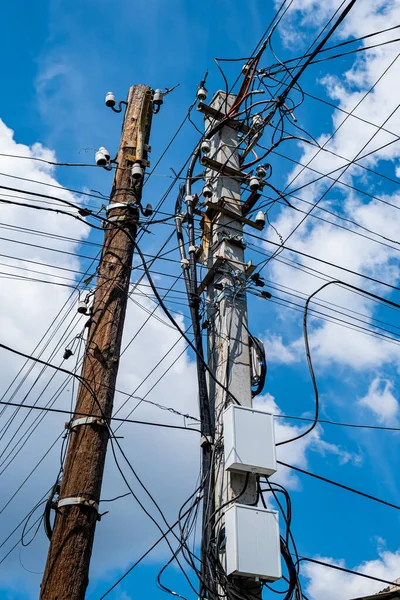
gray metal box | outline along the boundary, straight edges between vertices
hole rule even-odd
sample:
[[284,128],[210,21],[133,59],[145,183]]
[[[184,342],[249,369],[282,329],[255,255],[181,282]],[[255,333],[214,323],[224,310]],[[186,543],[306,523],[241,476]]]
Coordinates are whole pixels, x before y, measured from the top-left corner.
[[278,512],[240,504],[233,504],[225,511],[226,557],[226,575],[235,575],[251,577],[257,577],[261,580],[273,581],[282,578],[279,527]]
[[276,472],[277,468],[276,461],[275,443],[273,419],[272,415],[263,411],[231,404],[224,412],[223,417],[224,438],[225,470],[248,472],[269,476]]

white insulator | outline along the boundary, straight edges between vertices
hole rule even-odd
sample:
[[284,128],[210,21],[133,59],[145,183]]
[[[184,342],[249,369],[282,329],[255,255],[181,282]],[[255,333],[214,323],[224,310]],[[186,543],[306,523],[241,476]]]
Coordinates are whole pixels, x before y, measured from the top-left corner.
[[79,299],[77,307],[77,312],[81,314],[88,314],[88,304],[84,301]]
[[201,144],[201,152],[204,154],[209,154],[209,153],[211,150],[211,145],[209,140],[203,140],[203,141]]
[[132,167],[131,172],[132,178],[137,180],[142,178],[143,176],[143,169],[140,163],[139,162],[135,162]]
[[196,95],[198,100],[202,102],[207,98],[207,90],[205,87],[201,86],[198,90]]
[[114,107],[116,104],[116,100],[114,94],[111,92],[107,92],[105,99],[105,103],[107,107]]
[[159,106],[161,106],[163,103],[163,93],[161,89],[156,89],[153,96],[153,104]]
[[253,127],[258,127],[262,125],[263,123],[263,119],[261,115],[257,113],[252,116],[252,123]]
[[256,224],[260,226],[265,226],[265,214],[263,211],[259,211],[256,216],[255,221]]
[[211,198],[213,194],[213,189],[211,185],[210,184],[206,184],[203,189],[202,192],[203,196],[206,198]]
[[108,160],[106,161],[110,161],[110,154],[107,149],[103,146],[99,148],[99,152],[102,152],[105,157]]
[[106,166],[108,162],[106,157],[102,151],[100,150],[98,150],[95,154],[95,161],[97,166]]
[[260,188],[260,181],[258,177],[254,176],[250,177],[249,186],[252,191],[257,190]]

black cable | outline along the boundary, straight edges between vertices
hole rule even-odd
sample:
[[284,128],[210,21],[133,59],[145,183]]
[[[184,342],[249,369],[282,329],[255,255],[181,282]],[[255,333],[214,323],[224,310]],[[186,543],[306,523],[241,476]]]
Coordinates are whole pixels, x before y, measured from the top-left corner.
[[[347,268],[311,255],[301,251],[288,247],[288,246],[276,243],[256,235],[248,232],[247,235],[253,238],[261,240],[265,243],[281,248],[288,251],[321,263],[338,269],[365,279],[384,286],[397,291],[400,291],[400,288],[392,285],[388,283],[362,273]],[[271,259],[273,256],[271,254]]]
[[[331,281],[333,280],[329,275],[310,266],[306,264],[303,264],[288,258],[284,259],[278,257],[274,259],[278,262],[307,274],[321,281]],[[259,253],[257,254],[272,256],[272,254],[260,251],[260,250],[252,244],[254,252]],[[382,300],[371,299],[379,304],[380,304]],[[362,295],[357,291],[353,292],[358,295]],[[391,307],[393,311],[394,310],[398,311],[398,309]]]
[[49,496],[46,502],[44,514],[43,516],[44,520],[44,527],[45,533],[50,542],[53,531],[53,527],[51,523],[51,511],[54,507],[54,499],[55,495],[59,493],[60,488],[60,484],[58,478],[56,482],[52,488]]
[[[371,155],[384,149],[388,146],[398,141],[398,138],[385,144],[366,154],[359,156],[352,160],[345,159],[348,163],[338,167],[327,173],[323,173],[309,166],[320,151],[326,151],[325,147],[321,147],[311,160],[306,164],[300,162],[295,159],[290,158],[273,150],[273,153],[291,162],[302,166],[302,172],[306,169],[320,174],[321,176],[309,181],[306,183],[292,190],[282,192],[282,197],[291,196],[300,191],[326,178],[332,180],[334,185],[338,184],[342,186],[360,193],[372,199],[394,208],[399,209],[399,206],[369,192],[349,183],[340,181],[341,172],[336,178],[330,177],[335,173],[347,170],[350,166],[354,166],[367,170],[371,170],[359,164],[359,161]],[[325,192],[328,193],[332,186]],[[318,207],[318,202],[313,205]],[[385,175],[381,177],[388,179]],[[296,179],[294,177],[291,183]],[[368,142],[369,145],[372,138]],[[394,182],[398,184],[400,181]],[[376,174],[379,173],[372,171]]]
[[[335,49],[367,39],[379,35],[398,29],[400,25],[396,25],[391,27],[375,32],[353,39],[347,40],[319,50],[319,55]],[[304,56],[288,59],[271,65],[266,68],[260,69],[259,72],[266,77],[270,77],[285,71],[284,69],[273,71],[273,69],[278,69],[282,64],[286,66],[293,62],[300,61],[311,56],[310,52],[302,55]],[[393,39],[371,46],[363,46],[354,50],[349,51],[348,54],[350,54],[359,51],[366,50],[400,40],[396,39]],[[332,57],[325,58],[313,61],[309,64],[314,64],[321,61],[328,60]],[[293,67],[287,67],[290,69],[298,67],[297,66]]]
[[392,135],[397,139],[399,139],[399,135],[394,133],[385,127],[381,127],[375,123],[372,122],[351,112],[347,111],[341,107],[325,99],[320,98],[311,94],[307,92],[304,92],[305,96],[331,107],[344,114],[362,122],[365,123]]
[[184,331],[172,316],[161,298],[149,272],[147,266],[144,256],[133,237],[132,240],[140,257],[141,261],[148,280],[159,303],[168,318],[195,353],[199,360],[203,360],[205,368],[215,383],[219,386],[238,404],[241,404],[234,395],[227,389],[225,385],[217,379],[208,365],[201,356],[193,342],[189,339]]
[[[363,238],[391,249],[398,252],[400,248],[386,243],[352,229],[330,220],[322,218],[312,213],[308,215],[313,218]],[[355,226],[371,234],[381,238],[394,244],[400,244],[396,239],[389,238],[366,227],[355,221],[319,205],[315,207],[320,211],[331,215],[336,218]],[[280,205],[285,206],[285,203],[280,198],[274,199],[271,197],[264,194],[260,194],[261,197],[268,198],[269,202],[259,205],[256,210],[260,210],[265,206],[271,205],[271,201]],[[293,194],[289,193],[290,197],[310,206],[314,206],[314,203]],[[297,211],[303,214],[309,214],[296,206],[295,207]],[[251,212],[255,212],[254,208]],[[293,162],[297,162],[290,159]]]
[[64,433],[60,433],[50,447],[45,453],[42,457],[31,470],[27,476],[17,489],[8,500],[2,507],[0,511],[1,515],[7,507],[12,501],[28,480],[33,474],[40,465],[56,444]]
[[325,288],[331,285],[341,285],[350,289],[355,290],[371,298],[378,299],[382,302],[388,305],[396,308],[400,308],[400,304],[394,302],[362,289],[356,286],[337,280],[330,281],[322,285],[307,298],[304,309],[303,330],[306,352],[307,360],[312,381],[315,397],[315,412],[313,421],[310,427],[293,438],[277,443],[277,445],[280,445],[292,442],[301,438],[310,433],[314,429],[317,424],[319,415],[319,393],[315,375],[312,361],[308,336],[307,318],[308,314],[308,308],[312,298]]
[[[318,419],[318,423],[351,428],[365,429],[370,430],[391,431],[395,432],[400,431],[400,427],[395,427],[387,426],[352,423],[334,421],[327,419]],[[300,416],[278,414],[272,415],[276,418],[290,419],[304,421],[313,423],[314,419]]]
[[[201,431],[193,428],[163,423],[157,423],[146,421],[134,420],[127,418],[110,417],[109,420],[124,423],[142,424],[145,425],[166,428],[193,431],[201,434]],[[41,406],[16,403],[4,401],[0,401],[0,405],[13,406],[33,410],[37,410],[61,414],[70,415],[70,410],[50,408]],[[99,416],[92,413],[86,413],[74,411],[74,415],[82,417],[88,417]],[[199,420],[179,412],[183,417],[197,421]],[[166,410],[169,410],[167,406]]]
[[28,519],[34,511],[46,501],[46,497],[51,490],[49,490],[45,492],[45,493],[34,506],[24,517],[18,524],[11,532],[0,544],[0,548],[2,548],[7,542],[21,526],[25,523],[26,519]]
[[388,584],[391,586],[397,586],[396,582],[386,580],[370,575],[352,570],[336,565],[319,560],[305,557],[300,557],[297,562],[307,561],[305,562],[310,562],[347,573],[383,583]]
[[[111,591],[117,587],[122,580],[139,564],[143,561],[146,557],[160,542],[164,540],[169,533],[179,524],[180,519],[179,519],[173,523],[168,529],[168,530],[164,532],[162,536],[158,538],[154,544],[130,567],[126,571],[98,600],[103,600]],[[185,517],[192,509],[190,506],[181,518]]]
[[128,492],[127,493],[119,495],[111,499],[100,499],[99,503],[100,502],[104,503],[105,502],[113,502],[117,500],[131,495],[131,494],[132,493]]
[[296,466],[288,464],[284,462],[278,460],[277,462],[281,465],[301,473],[325,482],[340,488],[351,492],[374,501],[384,505],[395,509],[400,510],[400,506],[358,490],[327,478],[320,475],[315,474]]
[[346,7],[339,16],[335,23],[310,55],[290,82],[280,97],[280,101],[283,103],[287,97],[290,91],[294,86],[297,82],[307,67],[324,46],[327,41],[333,34],[337,28],[345,18],[355,4],[357,0],[350,0]]
[[[286,186],[285,190],[295,181],[304,170],[318,155],[347,120],[351,113],[350,112],[326,141],[324,144],[310,160],[305,167],[304,166]],[[386,68],[377,80],[362,97],[352,111],[353,112],[376,86],[393,65],[399,57],[400,53],[399,53]],[[348,162],[347,166],[339,168],[342,172],[338,175],[337,179],[338,181],[341,176],[357,159],[357,158],[362,151],[371,141],[380,130],[379,128],[363,147],[352,162]],[[314,209],[322,200],[335,184],[335,180],[331,185],[322,195],[312,208],[310,210],[308,214],[310,214]],[[296,226],[286,238],[285,243],[290,238],[306,219],[308,215],[305,216]],[[297,191],[302,188],[312,183],[313,182],[311,182],[292,191]],[[278,249],[272,256],[271,258],[275,258],[275,257],[279,251]],[[384,126],[391,116],[390,115],[381,126]],[[397,110],[398,106],[392,113],[392,114]]]
[[[166,535],[167,533],[171,532],[176,537],[177,537],[173,530],[173,526],[170,526],[167,521],[164,514],[158,504],[142,482],[123,451],[117,438],[110,438],[112,452],[117,468],[130,492],[135,500],[143,511],[157,527],[162,534],[172,554],[174,554],[172,547]],[[147,494],[159,512],[164,522],[167,526],[167,532],[164,533],[158,522],[145,507],[133,490],[128,481],[119,464],[115,451],[114,444],[117,444],[118,448],[136,479],[142,488]],[[192,585],[185,571],[175,555],[175,559],[181,571],[192,590],[196,593],[195,589]]]
[[[262,393],[264,387],[267,374],[267,363],[265,349],[264,345],[261,340],[251,335],[252,334],[248,331],[249,336],[249,340],[250,352],[253,347],[258,357],[260,368],[260,374],[257,378],[256,382],[251,386],[256,388],[252,390],[252,398]],[[254,373],[255,371],[255,365],[253,365]],[[246,330],[247,328],[246,324],[245,326]]]
[[[357,108],[389,70],[399,57],[400,53],[399,53],[386,68],[378,79],[362,97],[354,108],[353,111]],[[336,179],[338,180],[356,160],[360,154],[368,145],[380,130],[379,128],[363,146],[354,159],[345,166],[340,168],[341,172]],[[336,129],[334,133],[326,140],[324,144],[310,160],[307,164],[307,166],[312,162],[319,153],[327,144],[347,120],[348,116],[347,116]],[[319,204],[336,183],[335,180],[320,197],[313,207],[315,207]],[[308,215],[306,215],[295,227],[287,237],[286,236],[285,242],[292,236],[306,219]],[[298,176],[304,171],[304,166],[286,186],[286,190]],[[385,125],[386,123],[396,111],[400,105],[398,105],[387,118],[382,125]],[[314,208],[311,208],[308,214],[310,214]],[[348,6],[356,1],[354,0]],[[298,189],[292,191],[298,191]]]

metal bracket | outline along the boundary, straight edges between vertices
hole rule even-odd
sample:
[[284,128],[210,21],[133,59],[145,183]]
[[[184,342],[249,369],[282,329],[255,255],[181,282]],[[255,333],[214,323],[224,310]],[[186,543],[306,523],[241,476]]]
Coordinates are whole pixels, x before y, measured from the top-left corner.
[[203,280],[199,286],[198,285],[197,294],[199,295],[204,291],[205,291],[209,283],[211,283],[212,279],[213,279],[216,272],[222,265],[225,261],[226,259],[223,257],[218,256],[220,257],[217,257],[213,265],[209,269]]
[[[130,141],[132,142],[128,142],[127,146],[124,147],[129,149],[136,150],[136,146],[134,142]],[[151,152],[151,146],[147,144],[144,144],[143,146],[145,151],[150,152]]]
[[112,203],[105,207],[106,212],[107,214],[110,210],[118,208],[125,208],[129,209],[133,207],[138,207],[135,204],[126,202],[115,202],[117,203]]
[[214,212],[219,212],[223,214],[232,218],[232,220],[241,222],[246,225],[250,226],[260,231],[262,230],[264,226],[256,224],[255,222],[239,214],[228,208],[223,204],[224,201],[233,200],[223,197],[217,202],[213,202],[208,199],[205,200],[205,204],[210,218]]
[[69,422],[65,424],[65,428],[72,430],[76,427],[83,425],[96,425],[108,427],[106,422],[103,418],[99,417],[82,417]]
[[136,155],[129,154],[125,154],[125,159],[134,163],[135,162],[139,162],[144,166],[149,168],[151,166],[150,161],[147,160],[142,158],[136,158]]
[[[202,102],[197,105],[197,110],[208,116],[217,120],[221,120],[226,118],[226,115],[220,111]],[[229,118],[226,121],[226,125],[241,132],[246,134],[250,131],[250,127],[242,122]]]
[[243,180],[247,178],[247,174],[237,169],[228,166],[213,159],[203,156],[200,160],[201,165],[218,172],[220,174],[230,177],[234,177],[240,180]]
[[150,152],[152,147],[144,143],[143,148],[137,148],[137,143],[131,141],[124,147],[124,151],[129,150],[134,151],[135,154],[125,153],[124,158],[129,161],[134,162],[140,161],[142,165],[147,166],[145,167],[150,167],[150,162],[142,157],[143,151]]
[[98,512],[98,503],[93,500],[88,499],[84,497],[77,496],[77,497],[64,498],[60,500],[58,500],[57,504],[57,508],[60,508],[64,506],[77,505],[86,506],[84,507],[90,508]]

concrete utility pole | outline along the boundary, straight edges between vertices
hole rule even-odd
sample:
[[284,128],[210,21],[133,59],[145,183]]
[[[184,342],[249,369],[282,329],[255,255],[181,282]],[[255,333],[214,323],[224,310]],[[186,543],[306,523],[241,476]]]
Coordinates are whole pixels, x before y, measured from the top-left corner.
[[143,167],[147,166],[147,155],[153,109],[152,90],[146,85],[134,85],[129,91],[110,203],[106,213],[110,222],[105,225],[104,241],[93,305],[88,332],[82,377],[91,386],[79,385],[75,413],[93,414],[99,417],[81,418],[76,414],[69,425],[69,443],[57,506],[55,522],[39,597],[43,600],[84,600],[88,580],[89,566],[96,524],[99,519],[98,510],[109,432],[107,425],[112,413],[116,379],[118,371],[121,343],[130,281],[133,252],[139,214],[143,177],[134,178],[131,172],[132,165]]
[[[213,189],[213,195],[207,202],[207,211],[209,218],[204,226],[209,227],[208,272],[203,284],[207,292],[208,318],[208,363],[215,376],[244,407],[252,407],[250,354],[249,347],[247,304],[244,289],[247,275],[244,257],[243,228],[240,188],[242,176],[240,172],[239,157],[237,148],[239,123],[229,123],[221,128],[211,139],[211,152],[200,161],[207,167],[206,179]],[[257,484],[255,475],[225,472],[223,447],[217,444],[222,435],[222,412],[232,400],[224,389],[209,378],[210,402],[215,413],[216,440],[215,491],[215,522],[214,539],[216,544],[225,523],[218,509],[234,498],[240,497],[240,503],[254,505],[257,498]],[[213,108],[226,114],[236,97],[219,91],[210,103],[211,111],[206,109],[206,128],[219,122],[213,118]],[[236,578],[234,583],[248,594],[261,597],[260,584],[254,581]],[[219,554],[219,560],[225,566],[225,556],[223,550]],[[220,588],[217,593],[225,595]]]

